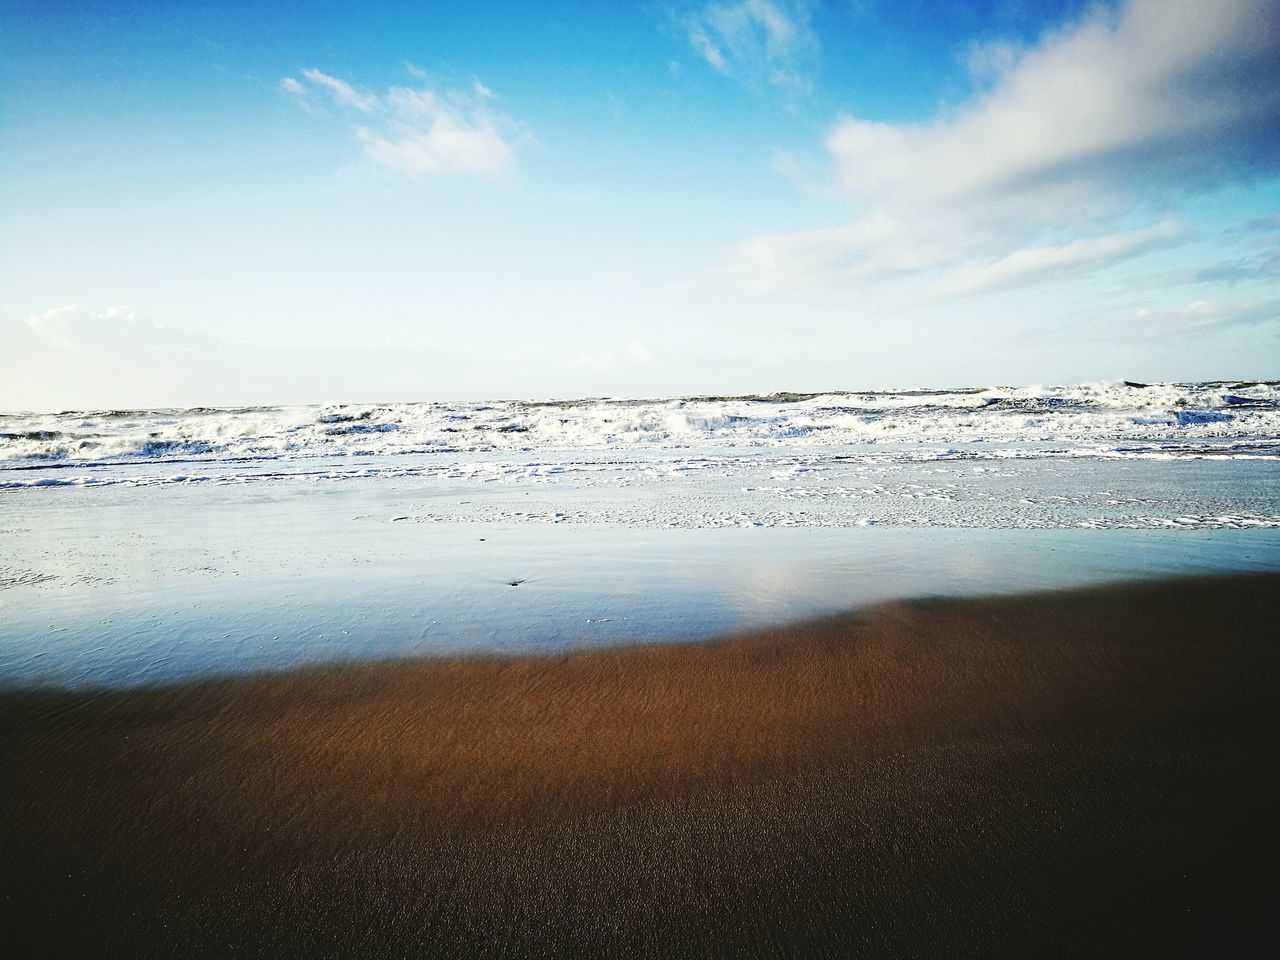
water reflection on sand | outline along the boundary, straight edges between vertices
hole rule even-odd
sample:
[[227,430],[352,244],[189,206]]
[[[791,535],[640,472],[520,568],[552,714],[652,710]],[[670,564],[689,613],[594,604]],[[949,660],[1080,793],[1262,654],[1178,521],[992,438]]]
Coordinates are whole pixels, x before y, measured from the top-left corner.
[[933,528],[671,529],[517,523],[409,523],[393,521],[421,499],[421,488],[384,482],[315,486],[284,484],[253,489],[204,486],[151,490],[69,490],[1,503],[6,550],[0,561],[0,681],[10,684],[129,685],[218,673],[282,669],[311,662],[459,652],[529,652],[640,640],[696,639],[902,597],[1022,591],[1135,577],[1234,570],[1280,570],[1280,530],[1057,530]]

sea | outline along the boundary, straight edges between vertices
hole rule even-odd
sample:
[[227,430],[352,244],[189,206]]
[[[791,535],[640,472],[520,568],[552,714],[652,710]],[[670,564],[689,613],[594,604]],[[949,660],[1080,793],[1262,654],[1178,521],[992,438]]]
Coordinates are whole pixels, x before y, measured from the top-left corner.
[[315,663],[422,655],[545,653],[626,642],[692,641],[881,602],[1042,589],[1168,575],[1280,569],[1280,382],[1137,383],[1124,381],[1075,385],[791,393],[736,397],[608,398],[0,413],[0,686],[114,687],[291,668]]

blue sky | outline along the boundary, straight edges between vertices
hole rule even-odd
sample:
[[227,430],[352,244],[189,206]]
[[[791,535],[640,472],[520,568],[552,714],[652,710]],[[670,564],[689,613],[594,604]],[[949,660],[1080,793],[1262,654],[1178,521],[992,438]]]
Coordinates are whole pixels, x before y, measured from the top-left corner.
[[930,3],[877,0],[606,4],[570,3],[194,4],[7,2],[0,27],[0,409],[691,393],[1130,379],[1277,378],[1280,373],[1280,7],[1274,0]]

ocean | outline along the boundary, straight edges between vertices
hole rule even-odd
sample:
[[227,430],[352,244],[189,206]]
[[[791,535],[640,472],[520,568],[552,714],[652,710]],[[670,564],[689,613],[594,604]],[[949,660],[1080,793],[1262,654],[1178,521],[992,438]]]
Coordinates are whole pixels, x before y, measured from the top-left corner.
[[312,662],[443,653],[552,651],[596,644],[699,638],[908,597],[992,593],[1184,573],[1280,568],[1280,384],[1219,382],[784,394],[754,397],[406,403],[0,414],[0,684],[116,686],[293,667]]

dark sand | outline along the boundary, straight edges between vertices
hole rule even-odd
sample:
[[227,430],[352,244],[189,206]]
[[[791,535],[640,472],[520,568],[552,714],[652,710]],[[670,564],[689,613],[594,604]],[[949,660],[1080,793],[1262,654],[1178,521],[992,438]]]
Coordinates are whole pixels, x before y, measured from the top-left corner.
[[0,805],[6,956],[968,956],[1235,955],[1257,935],[1274,940],[1277,881],[1277,574],[1176,581],[990,600],[920,601],[714,643],[633,647],[559,656],[401,661],[120,693],[0,693],[0,751],[7,782]]

